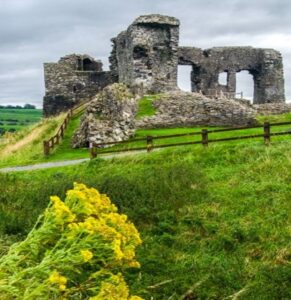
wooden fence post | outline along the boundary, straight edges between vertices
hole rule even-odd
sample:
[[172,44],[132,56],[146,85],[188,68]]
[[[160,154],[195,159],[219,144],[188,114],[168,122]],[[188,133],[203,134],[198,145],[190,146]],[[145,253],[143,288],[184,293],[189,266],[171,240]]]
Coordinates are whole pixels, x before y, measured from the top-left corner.
[[205,147],[209,146],[208,145],[208,131],[207,129],[203,129],[201,132],[202,136],[202,145]]
[[55,137],[52,137],[51,140],[51,144],[52,150],[54,148],[55,144]]
[[62,123],[61,130],[61,137],[63,140],[64,136],[64,126]]
[[269,122],[265,122],[263,127],[264,131],[264,141],[266,145],[269,145],[270,141],[270,124]]
[[151,136],[147,136],[146,140],[147,142],[147,152],[151,152],[152,151],[154,147],[153,142],[153,137]]
[[47,141],[43,141],[43,145],[44,155],[47,156],[48,156],[50,151],[49,142]]
[[58,145],[60,141],[60,136],[59,131],[56,136],[56,144]]

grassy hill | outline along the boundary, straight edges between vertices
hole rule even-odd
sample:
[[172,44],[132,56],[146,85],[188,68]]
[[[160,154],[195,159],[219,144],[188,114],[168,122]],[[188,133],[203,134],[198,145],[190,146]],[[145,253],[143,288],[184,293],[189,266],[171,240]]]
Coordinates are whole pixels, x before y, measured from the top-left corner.
[[[108,194],[112,200],[136,225],[142,236],[143,244],[137,254],[142,266],[140,270],[127,272],[127,279],[133,292],[147,299],[285,299],[291,299],[290,283],[291,279],[290,207],[291,189],[291,143],[290,136],[272,138],[271,146],[264,146],[262,138],[222,144],[210,144],[207,150],[200,145],[175,148],[127,157],[108,160],[97,159],[77,166],[39,171],[5,174],[0,174],[0,256],[6,253],[10,244],[24,237],[47,205],[50,195],[57,195],[63,198],[67,189],[71,188],[74,181],[84,183]],[[88,157],[88,149],[73,150],[70,146],[71,136],[78,126],[81,115],[75,116],[68,126],[64,139],[48,159],[44,157],[42,151],[42,141],[52,136],[61,124],[64,115],[41,122],[19,131],[16,135],[11,136],[8,144],[0,144],[0,166],[15,165],[39,162]],[[200,127],[138,130],[136,136],[175,134],[184,132],[201,131]],[[259,118],[259,122],[268,121],[291,121],[291,113],[281,116]],[[164,143],[181,142],[195,137],[185,137],[162,141]],[[146,113],[152,114],[149,103],[142,104]],[[261,128],[250,131],[241,130],[240,134],[261,132]],[[290,125],[280,129],[290,131]],[[214,138],[225,137],[224,132]]]
[[[49,157],[43,156],[43,140],[48,139],[53,136],[63,120],[65,115],[42,121],[33,126],[20,131],[8,144],[4,145],[0,143],[0,167],[31,164],[36,163],[58,161],[85,158],[89,158],[89,150],[84,148],[78,149],[72,149],[71,144],[72,136],[79,126],[83,112],[82,110],[73,117],[65,132],[64,138],[56,148],[51,152]],[[137,130],[133,138],[142,138],[148,135],[154,136],[169,135],[194,132],[201,132],[201,129],[206,127],[193,126],[195,127],[181,128],[143,129]],[[154,109],[152,105],[153,100],[157,99],[158,95],[144,97],[140,100],[137,118],[154,114]],[[225,138],[239,135],[262,134],[262,128],[255,128],[257,129],[243,130],[232,132],[223,132],[216,134],[211,134],[208,138]],[[169,138],[155,141],[155,145],[188,142],[201,140],[201,135],[194,136]],[[266,120],[274,123],[279,122],[291,121],[291,113],[278,116],[259,117],[258,122],[262,124]],[[147,142],[141,141],[112,147],[112,149],[128,149],[136,147],[145,147]],[[230,142],[233,144],[256,144],[258,141],[262,143],[262,138],[251,140]],[[282,127],[272,127],[272,131],[274,130],[278,131],[291,130],[290,124]],[[275,140],[289,140],[288,136],[276,137]],[[201,145],[196,145],[195,149],[201,147]],[[207,129],[218,129],[212,127]],[[102,154],[102,150],[97,152]]]
[[36,124],[28,126],[13,134],[6,134],[4,139],[0,140],[0,167],[12,165],[30,164],[45,160],[43,153],[43,140],[47,139],[54,135],[62,122],[66,114],[62,114],[56,117],[42,120]]
[[0,107],[0,133],[17,131],[25,127],[33,124],[39,122],[42,117],[42,110],[40,109],[1,109]]
[[0,174],[0,247],[0,252],[5,253],[9,244],[30,230],[37,217],[48,204],[49,195],[57,195],[63,198],[66,190],[76,181],[92,186],[109,195],[112,200],[136,225],[142,236],[143,244],[137,254],[142,266],[140,270],[127,272],[127,279],[133,292],[147,299],[291,299],[290,283],[291,279],[290,254],[291,140],[282,142],[278,141],[268,147],[259,142],[240,144],[223,144],[211,145],[208,150],[201,147],[184,147],[131,157],[108,160],[97,159],[82,165],[64,168],[13,174]]

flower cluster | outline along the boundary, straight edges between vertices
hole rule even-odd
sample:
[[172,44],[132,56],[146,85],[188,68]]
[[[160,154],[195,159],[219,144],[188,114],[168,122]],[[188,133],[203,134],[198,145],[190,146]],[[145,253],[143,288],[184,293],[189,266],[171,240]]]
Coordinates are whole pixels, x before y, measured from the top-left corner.
[[67,280],[66,277],[62,276],[61,276],[59,272],[55,270],[49,277],[49,282],[53,284],[57,284],[58,285],[60,290],[63,291],[66,289]]
[[89,188],[82,184],[74,184],[74,189],[68,191],[64,202],[57,196],[51,196],[51,203],[35,227],[29,234],[26,240],[11,247],[9,253],[0,259],[0,295],[5,295],[4,299],[89,299],[93,300],[104,299],[137,300],[142,298],[129,295],[129,290],[122,274],[125,268],[138,268],[139,264],[135,257],[135,248],[141,244],[139,233],[133,224],[129,222],[126,215],[119,214],[117,208],[106,195],[101,194],[93,188]]

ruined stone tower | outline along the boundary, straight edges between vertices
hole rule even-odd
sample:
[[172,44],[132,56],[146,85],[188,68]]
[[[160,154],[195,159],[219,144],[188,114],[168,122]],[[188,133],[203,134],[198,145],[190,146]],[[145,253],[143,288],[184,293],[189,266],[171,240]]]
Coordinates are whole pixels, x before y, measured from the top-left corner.
[[178,46],[179,36],[179,20],[172,17],[157,15],[139,16],[127,30],[120,33],[113,41],[113,49],[110,60],[112,65],[112,69],[118,77],[120,82],[124,83],[130,87],[142,86],[145,92],[162,92],[176,89],[177,85]]

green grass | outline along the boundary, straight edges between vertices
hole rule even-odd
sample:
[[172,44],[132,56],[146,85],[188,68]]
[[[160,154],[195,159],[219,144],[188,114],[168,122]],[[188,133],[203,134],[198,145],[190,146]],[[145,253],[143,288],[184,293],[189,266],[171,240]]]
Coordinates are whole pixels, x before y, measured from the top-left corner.
[[78,113],[80,114],[74,116],[70,122],[65,132],[64,138],[61,142],[59,146],[57,146],[55,150],[53,150],[51,154],[47,159],[46,157],[46,161],[51,161],[68,160],[73,159],[88,158],[89,156],[89,150],[87,149],[82,148],[74,149],[72,147],[72,138],[74,134],[74,133],[79,127],[82,116],[82,113]]
[[[183,128],[170,128],[137,130],[135,136],[132,140],[139,138],[144,138],[147,136],[151,136],[155,137],[171,135],[192,133],[195,132],[199,133],[198,135],[175,137],[159,139],[154,139],[154,145],[158,146],[188,142],[196,142],[201,141],[202,138],[200,133],[202,129],[215,130],[223,128],[218,127],[209,127],[205,126],[203,127],[195,126],[197,127]],[[208,133],[209,140],[213,140],[217,139],[228,138],[239,136],[245,136],[250,135],[263,134],[263,127],[259,128],[239,130],[230,132],[226,132]],[[134,141],[130,143],[121,144],[104,149],[98,149],[98,153],[102,153],[103,151],[116,150],[130,150],[131,148],[142,147],[146,147],[146,141]],[[259,142],[263,143],[263,137],[259,137],[261,138],[257,138],[246,140],[241,140],[224,142],[224,143],[235,144],[255,144]],[[291,125],[286,125],[282,126],[271,126],[271,132],[291,131]],[[286,136],[276,137],[272,137],[272,140],[277,141],[291,139],[287,134]],[[190,146],[193,147],[201,147],[201,145]]]
[[266,121],[271,123],[286,122],[290,122],[291,120],[291,113],[287,113],[285,114],[278,115],[264,116],[260,116],[257,118],[258,120],[261,124]]
[[[65,133],[64,139],[60,143],[51,153],[49,157],[44,157],[42,147],[42,140],[38,139],[34,143],[32,149],[23,151],[18,151],[16,156],[14,152],[9,158],[1,159],[1,144],[0,147],[0,167],[46,162],[86,158],[90,157],[88,149],[73,149],[71,146],[71,139],[74,132],[78,129],[82,115],[83,114],[78,114],[71,120]],[[182,128],[171,128],[149,129],[143,129],[137,130],[134,138],[144,138],[148,135],[155,136],[179,134],[195,132],[200,132],[204,128],[211,130],[220,129],[217,127],[204,127],[194,126],[196,127]],[[252,129],[231,132],[223,132],[209,135],[209,139],[214,139],[230,137],[241,135],[258,134],[262,133],[262,128]],[[179,143],[195,141],[201,141],[201,135],[196,135],[194,136],[188,136],[154,140],[155,145]],[[102,150],[103,149],[98,150],[98,154],[108,150],[117,150],[130,149],[136,147],[146,147],[146,141],[141,141],[118,145]],[[261,117],[258,119],[261,124],[267,120],[274,122],[291,121],[291,114],[286,114],[281,116]],[[263,143],[263,138],[254,139],[228,142],[228,144],[245,144],[254,145]],[[51,121],[55,123],[51,130],[46,130],[42,135],[43,140],[51,137],[60,123],[58,120],[57,122]],[[276,131],[291,130],[291,126],[289,125],[279,127],[272,127],[272,131]],[[288,140],[290,136],[284,136],[280,137],[275,137],[271,139],[277,141]],[[191,148],[197,149],[201,147],[201,145],[190,146]],[[25,137],[25,131],[20,131],[18,134]]]
[[138,119],[140,119],[147,116],[151,116],[155,114],[156,113],[156,109],[154,108],[153,103],[154,100],[157,100],[161,97],[158,95],[147,95],[143,97],[138,101],[138,111],[136,117]]
[[5,252],[10,240],[7,235],[15,239],[15,235],[26,234],[33,225],[38,216],[48,204],[49,195],[57,195],[63,198],[67,189],[71,188],[74,181],[81,182],[107,193],[122,212],[127,214],[141,232],[143,243],[137,254],[142,266],[140,270],[128,272],[127,277],[131,290],[147,299],[179,299],[188,293],[187,299],[236,299],[230,296],[240,292],[238,299],[290,299],[291,295],[290,282],[291,278],[290,253],[291,144],[290,140],[282,142],[279,141],[268,147],[261,143],[240,145],[230,144],[222,144],[210,145],[208,149],[184,147],[119,159],[105,160],[98,159],[78,166],[13,174],[0,174],[0,232],[3,236],[2,252]]
[[[56,161],[66,159],[74,159],[87,158],[89,157],[89,153],[88,149],[80,148],[82,149],[72,149],[71,144],[71,138],[73,134],[78,128],[80,123],[81,115],[76,115],[70,123],[64,137],[64,139],[56,149],[45,161]],[[214,130],[222,128],[220,127],[202,127],[197,126],[193,127],[166,128],[150,129],[141,129],[137,130],[135,136],[131,139],[144,138],[149,135],[156,137],[166,135],[184,134],[195,132],[201,132],[202,129],[206,128],[209,130]],[[246,135],[259,134],[263,133],[262,127],[257,129],[253,129],[241,130],[233,132],[222,132],[209,135],[209,139],[215,139],[231,137],[241,135],[241,136]],[[197,141],[201,141],[201,135],[197,135],[193,136],[186,136],[154,140],[154,145],[170,144]],[[101,150],[103,149],[98,150],[98,154],[104,151],[113,150],[123,150],[138,147],[146,147],[146,141],[138,141],[114,146]],[[286,115],[266,117],[259,118],[259,121],[262,125],[264,121],[281,122],[286,121],[291,121],[291,114],[286,114]],[[258,138],[256,139],[246,140],[227,142],[233,144],[244,144],[246,143],[255,144],[263,142],[263,138]],[[287,126],[272,127],[273,132],[280,131],[291,130],[291,125],[285,125]],[[288,140],[289,136],[274,137],[273,141]],[[201,145],[191,146],[192,147],[201,147]]]
[[42,110],[40,109],[0,109],[0,131],[6,131],[13,130],[17,131],[25,127],[38,122],[41,120],[42,116]]
[[13,166],[20,165],[31,164],[39,162],[46,161],[46,159],[43,154],[43,141],[48,139],[54,135],[64,119],[64,115],[60,115],[60,116],[52,118],[46,119],[38,123],[31,125],[8,137],[3,141],[0,140],[0,167]]

